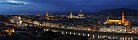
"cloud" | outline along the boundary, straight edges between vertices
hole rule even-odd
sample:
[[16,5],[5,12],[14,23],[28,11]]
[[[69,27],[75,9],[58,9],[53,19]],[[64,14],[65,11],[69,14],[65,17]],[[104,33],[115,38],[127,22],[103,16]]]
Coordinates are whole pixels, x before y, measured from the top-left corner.
[[13,5],[26,5],[23,3],[14,3],[6,2],[4,2],[0,4],[4,4]]
[[31,3],[21,1],[9,0],[1,0],[0,3],[0,4],[4,4],[13,5],[27,5]]

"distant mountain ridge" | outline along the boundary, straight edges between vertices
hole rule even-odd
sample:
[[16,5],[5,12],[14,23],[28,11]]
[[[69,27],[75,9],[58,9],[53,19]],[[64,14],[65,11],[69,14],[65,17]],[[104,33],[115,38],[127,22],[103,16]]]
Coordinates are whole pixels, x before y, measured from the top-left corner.
[[110,16],[108,15],[113,16],[120,16],[122,11],[126,12],[125,13],[125,15],[130,16],[138,16],[138,10],[125,8],[119,8],[115,9],[107,9],[96,12],[93,13],[96,15],[106,15]]
[[[84,11],[82,12],[86,15],[101,15],[114,16],[121,16],[123,14],[121,14],[123,10],[124,12],[126,17],[127,16],[138,16],[138,10],[134,9],[124,8],[116,8],[114,9],[106,9],[95,12],[89,11],[90,12],[86,11]],[[68,12],[58,12],[51,14],[54,15],[63,15],[61,14],[65,15],[69,15],[70,13],[70,11],[66,11]],[[73,12],[73,15],[78,15],[79,12]]]

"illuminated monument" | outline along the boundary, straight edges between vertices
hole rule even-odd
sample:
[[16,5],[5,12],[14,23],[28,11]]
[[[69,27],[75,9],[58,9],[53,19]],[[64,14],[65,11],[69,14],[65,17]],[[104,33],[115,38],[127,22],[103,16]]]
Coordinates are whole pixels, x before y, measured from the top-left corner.
[[70,15],[66,17],[71,18],[85,18],[83,13],[81,9],[80,12],[79,12],[77,16],[76,14],[76,16],[71,13],[73,12],[70,12]]
[[47,10],[46,11],[46,12],[44,16],[45,19],[48,20],[56,20],[58,19],[54,16],[49,16],[49,14]]
[[49,19],[48,11],[46,11],[45,17],[48,21]]
[[83,17],[84,15],[81,9],[78,15],[79,17]]
[[110,20],[108,16],[106,23],[105,21],[104,24],[113,24],[122,25],[126,27],[126,31],[129,32],[131,31],[131,25],[129,21],[125,19],[124,12],[123,10],[122,12],[122,19],[118,20],[111,19]]
[[79,18],[85,18],[82,10],[81,9],[78,15]]
[[72,11],[68,17],[69,18],[73,18]]

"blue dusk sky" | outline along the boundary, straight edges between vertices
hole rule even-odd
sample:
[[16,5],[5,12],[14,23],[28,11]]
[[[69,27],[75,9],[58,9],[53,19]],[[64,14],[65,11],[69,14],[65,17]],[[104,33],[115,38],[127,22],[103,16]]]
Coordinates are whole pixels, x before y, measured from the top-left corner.
[[39,13],[44,14],[47,9],[49,11],[49,15],[50,14],[58,12],[64,12],[71,11],[78,12],[80,10],[84,10],[86,12],[94,12],[99,10],[108,9],[121,8],[125,8],[138,9],[138,0],[0,0],[0,14],[35,14]]

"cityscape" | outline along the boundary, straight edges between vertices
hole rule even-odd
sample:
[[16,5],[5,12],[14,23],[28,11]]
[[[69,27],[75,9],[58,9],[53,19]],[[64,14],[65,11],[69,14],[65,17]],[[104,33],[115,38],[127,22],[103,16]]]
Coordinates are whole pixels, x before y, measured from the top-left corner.
[[[99,11],[98,12],[98,8],[96,12],[89,10],[92,8],[87,7],[83,9],[77,8],[74,6],[70,6],[70,3],[68,7],[74,7],[72,8],[67,8],[71,10],[64,10],[64,7],[60,9],[57,8],[52,6],[50,7],[45,6],[42,5],[46,5],[45,3],[46,1],[40,1],[40,4],[39,1],[35,3],[39,5],[44,7],[36,8],[37,9],[33,8],[31,10],[31,7],[26,5],[32,5],[30,6],[36,7],[34,2],[34,4],[32,3],[35,1],[30,1],[24,0],[26,1],[12,0],[5,0],[7,1],[2,0],[1,2],[0,0],[0,4],[4,4],[3,5],[1,5],[6,7],[2,7],[0,5],[0,40],[138,40],[138,9],[132,9],[132,7],[128,7],[128,8],[121,6],[123,7],[115,8],[110,8],[110,4],[108,9],[102,9]],[[63,6],[65,5],[59,2],[67,2],[67,1],[66,1],[58,1],[54,4],[58,3]],[[49,3],[53,2],[57,1],[55,0],[51,1],[48,1],[48,2]],[[86,3],[84,1],[78,1],[80,2],[84,2],[84,4],[87,4],[88,0]],[[125,5],[123,4],[119,4],[116,6]],[[99,3],[105,3],[105,1],[103,1]],[[20,6],[28,6],[26,7],[18,7]],[[75,1],[68,1],[74,3],[73,2]],[[121,3],[123,2],[121,1],[120,1]],[[81,5],[81,3],[78,4]],[[90,3],[92,2],[91,0]],[[98,2],[100,1],[95,1]],[[115,2],[117,1],[112,1]],[[130,4],[132,3],[127,3]],[[5,6],[10,6],[8,7]],[[77,0],[76,2],[78,2]],[[111,0],[110,2],[112,2]],[[127,0],[126,2],[128,2]],[[132,0],[131,2],[133,2]],[[68,3],[64,3],[66,4]],[[48,5],[50,6],[50,4]],[[128,4],[127,6],[129,6]],[[105,8],[104,6],[103,8]],[[48,8],[45,8],[46,7]],[[4,8],[6,9],[3,9]],[[91,12],[88,12],[89,11]],[[42,4],[41,3],[42,2]]]

